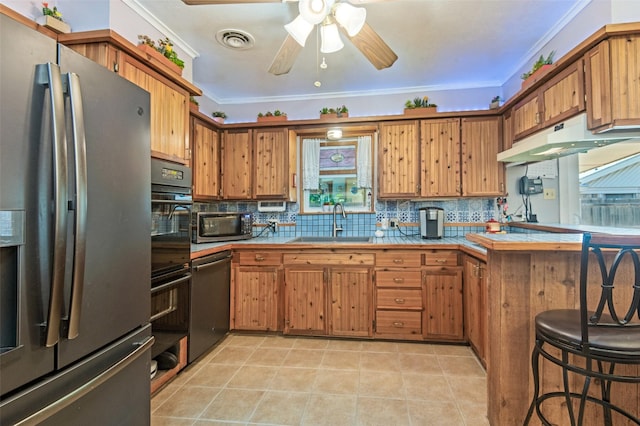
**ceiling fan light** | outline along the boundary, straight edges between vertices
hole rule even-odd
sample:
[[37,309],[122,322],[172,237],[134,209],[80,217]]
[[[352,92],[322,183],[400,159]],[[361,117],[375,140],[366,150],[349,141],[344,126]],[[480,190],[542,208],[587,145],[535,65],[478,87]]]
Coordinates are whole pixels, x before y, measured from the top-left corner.
[[346,3],[338,3],[334,9],[334,16],[338,23],[346,30],[348,35],[352,37],[359,33],[365,23],[366,17],[366,9],[355,7]]
[[335,1],[336,0],[299,0],[299,13],[304,19],[304,20],[313,25],[321,23],[330,11]]
[[288,24],[284,26],[287,32],[295,39],[297,43],[304,47],[307,39],[314,26],[308,22],[299,14],[293,21]]
[[337,25],[334,23],[330,23],[332,24],[321,25],[321,36],[322,42],[320,51],[323,53],[332,53],[338,51],[344,47],[344,45],[341,39],[339,34]]

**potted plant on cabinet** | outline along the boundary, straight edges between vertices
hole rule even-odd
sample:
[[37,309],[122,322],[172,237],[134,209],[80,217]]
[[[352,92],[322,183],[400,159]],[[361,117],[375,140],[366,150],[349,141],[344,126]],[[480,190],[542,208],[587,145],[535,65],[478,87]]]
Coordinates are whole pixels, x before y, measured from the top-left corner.
[[191,95],[189,99],[190,101],[189,106],[191,111],[199,112],[199,102],[192,96]]
[[500,102],[501,100],[500,96],[496,96],[491,100],[489,108],[492,109],[496,109],[500,107]]
[[225,113],[221,111],[213,111],[212,114],[213,120],[222,124],[223,124],[225,120],[227,117],[226,113]]
[[42,2],[42,16],[36,18],[36,22],[41,25],[50,29],[57,33],[68,33],[72,30],[69,25],[63,21],[62,13],[58,10],[56,6],[49,8],[48,2]]
[[343,118],[348,118],[349,114],[348,113],[348,108],[344,105],[336,108],[329,108],[325,107],[320,110],[320,119]]
[[437,105],[430,102],[428,95],[421,98],[417,97],[412,100],[407,100],[405,104],[404,115],[419,115],[432,114],[437,112]]
[[265,112],[267,113],[259,113],[257,117],[257,121],[260,122],[286,121],[288,118],[286,113],[279,110],[276,110],[272,112],[270,111]]
[[549,71],[553,62],[553,58],[556,51],[551,51],[546,58],[541,54],[538,59],[533,65],[531,70],[522,74],[521,79],[523,80],[522,85],[522,89],[537,81],[545,74]]
[[184,63],[173,49],[173,44],[169,38],[159,39],[158,44],[147,36],[145,35],[139,35],[138,38],[140,42],[137,47],[147,54],[147,60],[154,60],[161,63],[175,73],[181,76]]

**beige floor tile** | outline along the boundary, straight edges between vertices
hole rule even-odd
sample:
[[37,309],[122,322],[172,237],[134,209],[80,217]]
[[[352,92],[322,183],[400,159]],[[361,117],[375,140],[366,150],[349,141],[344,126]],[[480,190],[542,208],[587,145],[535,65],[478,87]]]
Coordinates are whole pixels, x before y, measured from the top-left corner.
[[298,349],[326,349],[328,346],[328,339],[309,338],[303,337],[298,337],[294,343],[293,348]]
[[[465,426],[464,421],[454,402],[418,401],[407,401],[407,404],[412,426]],[[468,425],[477,426],[472,423]]]
[[233,421],[233,422],[229,421],[229,422],[225,421],[209,420],[198,420],[192,425],[195,426],[235,426],[244,425],[247,423],[241,423]]
[[356,370],[360,368],[360,353],[356,351],[332,350],[326,350],[320,366],[323,368],[336,369],[349,369]]
[[396,352],[387,353],[383,352],[361,352],[360,368],[364,370],[388,371],[395,371],[399,372],[400,370],[399,354]]
[[193,374],[187,382],[188,385],[206,386],[215,387],[224,387],[230,379],[238,372],[240,366],[219,364],[205,364],[202,368],[197,371],[197,374]]
[[183,386],[173,395],[157,407],[153,415],[161,416],[197,418],[221,390],[219,388],[215,388],[195,386]]
[[258,389],[268,389],[277,369],[271,367],[253,366],[242,366],[227,384],[227,388]]
[[175,380],[170,382],[153,396],[152,395],[151,402],[151,413],[161,404],[173,395],[182,386],[177,384],[176,385]]
[[487,416],[487,403],[478,403],[463,401],[458,401],[458,407],[467,425],[489,426],[489,422]]
[[284,360],[283,366],[288,367],[297,367],[318,368],[321,364],[324,353],[324,350],[296,349],[291,349],[287,355]]
[[225,364],[229,364],[240,365],[244,364],[247,359],[254,353],[255,349],[251,347],[235,346],[225,346],[218,351],[212,356],[207,358],[208,362]]
[[256,407],[264,395],[264,391],[231,389],[223,389],[201,415],[201,419],[223,420],[236,421],[248,421],[253,413]]
[[360,351],[362,348],[362,343],[360,340],[338,339],[330,339],[328,343],[327,349],[331,350],[354,351]]
[[440,355],[466,356],[473,357],[474,355],[470,347],[465,345],[460,345],[438,344],[431,344],[432,348],[435,354]]
[[355,395],[342,395],[312,394],[301,424],[303,426],[334,426],[341,425],[345,426],[355,424],[357,400]]
[[421,342],[401,342],[396,344],[400,353],[408,353],[427,354],[431,355],[436,354],[432,344],[425,343]]
[[485,377],[486,375],[485,371],[479,363],[476,358],[472,357],[452,356],[438,356],[438,362],[446,375],[450,375],[470,377]]
[[369,371],[360,371],[360,381],[358,391],[358,396],[365,396],[385,398],[403,399],[407,398],[401,373],[393,372]]
[[357,414],[356,425],[371,426],[388,426],[392,425],[397,426],[408,425],[410,424],[406,401],[404,400],[363,397],[358,397],[357,408]]
[[260,346],[253,353],[247,360],[247,365],[262,366],[278,366],[282,365],[286,356],[290,350],[286,348],[271,348]]
[[453,395],[448,381],[446,377],[442,375],[434,375],[403,373],[402,376],[406,392],[407,399],[414,400],[449,401],[453,401]]
[[264,341],[261,343],[260,347],[279,348],[286,349],[284,348],[291,349],[295,343],[296,339],[295,337],[290,337],[275,335],[270,335],[265,337]]
[[267,338],[263,335],[241,334],[234,334],[229,336],[225,340],[225,346],[249,346],[253,348],[257,347]]
[[362,342],[362,351],[381,352],[398,352],[398,345],[396,342],[378,341],[369,340]]
[[251,422],[284,425],[299,425],[301,421],[309,399],[310,394],[304,393],[269,391],[265,395],[256,408],[251,418]]
[[458,376],[446,376],[451,387],[455,399],[459,401],[480,403],[487,404],[487,384],[486,379],[481,378]]
[[402,372],[429,374],[436,374],[440,375],[444,373],[438,361],[438,357],[434,355],[409,353],[401,353],[398,355],[400,368]]
[[350,394],[355,396],[358,392],[360,371],[348,370],[339,370],[321,369],[317,372],[315,382],[313,388],[313,393],[344,394]]
[[151,416],[151,426],[189,426],[194,425],[195,419],[187,419],[170,417]]
[[312,390],[318,370],[316,369],[282,367],[278,369],[270,385],[271,390],[302,392],[307,392]]

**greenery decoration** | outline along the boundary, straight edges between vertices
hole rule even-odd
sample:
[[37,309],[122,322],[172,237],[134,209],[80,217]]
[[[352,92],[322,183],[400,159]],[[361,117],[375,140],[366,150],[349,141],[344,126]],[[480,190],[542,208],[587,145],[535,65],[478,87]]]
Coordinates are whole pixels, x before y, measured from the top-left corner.
[[55,5],[52,10],[50,7],[49,9],[48,2],[42,2],[42,11],[43,15],[47,16],[51,16],[56,19],[60,21],[63,21],[62,14],[58,10],[56,6]]
[[522,74],[521,77],[522,80],[526,80],[529,77],[536,71],[545,65],[551,65],[553,62],[553,58],[556,52],[552,50],[546,58],[542,54],[538,59],[533,65],[531,70]]
[[145,44],[153,48],[179,67],[184,69],[184,61],[178,58],[177,53],[173,49],[173,44],[170,39],[166,37],[157,41],[157,45],[152,39],[145,35],[139,35],[138,38],[141,44]]
[[437,107],[437,105],[430,102],[429,98],[430,97],[426,96],[421,97],[423,98],[417,97],[412,100],[407,100],[405,103],[405,108],[407,109],[424,108],[433,107]]

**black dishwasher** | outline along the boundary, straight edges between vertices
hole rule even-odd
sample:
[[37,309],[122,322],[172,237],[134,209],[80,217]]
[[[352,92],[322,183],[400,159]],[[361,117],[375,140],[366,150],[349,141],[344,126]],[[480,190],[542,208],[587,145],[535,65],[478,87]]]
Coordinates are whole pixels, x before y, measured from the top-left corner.
[[188,350],[188,363],[192,362],[223,338],[229,330],[230,306],[230,274],[231,252],[226,251],[192,260],[192,279],[190,299],[190,312]]

